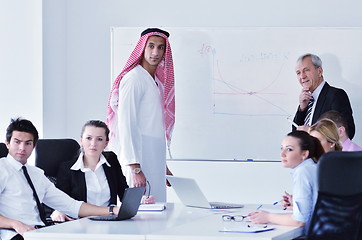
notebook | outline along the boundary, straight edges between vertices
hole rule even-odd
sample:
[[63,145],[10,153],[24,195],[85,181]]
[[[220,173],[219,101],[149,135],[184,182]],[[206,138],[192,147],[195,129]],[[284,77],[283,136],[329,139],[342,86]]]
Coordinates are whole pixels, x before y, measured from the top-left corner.
[[177,195],[180,198],[181,202],[187,206],[193,207],[206,208],[220,209],[237,208],[241,208],[245,205],[239,204],[228,203],[216,202],[209,202],[203,193],[194,179],[171,176],[165,176],[171,184]]
[[133,217],[137,214],[138,209],[140,205],[141,199],[145,191],[145,187],[135,187],[133,188],[129,188],[125,189],[124,196],[123,194],[122,202],[118,215],[101,216],[91,217],[90,218],[91,220],[100,221],[117,221],[129,219]]
[[157,202],[153,204],[141,204],[138,210],[139,211],[162,211],[166,209],[166,203],[162,202]]
[[240,225],[236,225],[232,227],[224,227],[223,229],[219,230],[219,232],[223,232],[238,233],[257,233],[261,232],[270,231],[275,229],[275,227],[273,227],[265,225],[257,225],[253,226],[247,225],[246,226]]

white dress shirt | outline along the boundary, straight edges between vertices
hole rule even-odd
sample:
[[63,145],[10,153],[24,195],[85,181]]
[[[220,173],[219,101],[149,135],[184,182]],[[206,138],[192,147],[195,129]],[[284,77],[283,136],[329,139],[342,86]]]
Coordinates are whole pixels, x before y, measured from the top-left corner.
[[[10,154],[6,157],[0,159],[0,215],[8,218],[17,220],[31,226],[40,225],[44,225],[40,218],[36,202],[33,196],[33,192],[28,183],[24,175],[22,168],[22,164],[14,159]],[[35,188],[40,201],[55,209],[58,209],[68,215],[77,218],[82,201],[77,201],[71,198],[66,194],[55,187],[54,184],[49,181],[44,174],[44,171],[37,167],[26,164],[25,165]],[[0,239],[9,239],[17,233],[11,230],[0,229]]]
[[89,203],[98,206],[108,206],[110,201],[110,190],[109,186],[104,170],[102,166],[105,162],[110,168],[110,164],[108,163],[103,155],[101,155],[100,160],[97,165],[94,171],[84,166],[83,159],[84,154],[82,152],[75,164],[70,169],[75,171],[79,170],[84,172],[87,192],[87,203]]

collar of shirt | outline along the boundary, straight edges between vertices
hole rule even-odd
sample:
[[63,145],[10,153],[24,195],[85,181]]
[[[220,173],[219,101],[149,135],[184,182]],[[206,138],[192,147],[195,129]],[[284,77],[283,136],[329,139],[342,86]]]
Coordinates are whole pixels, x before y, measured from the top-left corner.
[[[83,151],[79,156],[77,160],[73,166],[72,165],[71,170],[81,170],[83,172],[90,171],[90,169],[85,167],[83,162],[83,158],[84,154]],[[96,170],[105,163],[106,165],[110,167],[111,166],[106,159],[103,154],[101,154],[100,159],[95,169]]]
[[[15,170],[20,171],[21,167],[22,169],[23,164],[22,164],[16,160],[9,154],[8,153],[6,160],[7,162],[8,160],[9,165],[13,167]],[[27,166],[27,164],[23,165],[26,166]]]
[[162,83],[161,82],[158,78],[156,74],[155,73],[155,77],[153,78],[148,71],[141,66],[142,65],[138,65],[135,67],[142,69],[142,72],[148,77],[153,80],[153,83],[152,84],[156,86],[158,88],[159,86],[163,87]]
[[352,143],[352,141],[348,138],[342,143],[342,147],[345,148],[349,147]]
[[314,105],[317,101],[319,96],[322,89],[326,82],[323,80],[319,85],[313,92],[312,95],[314,99]]
[[291,170],[291,174],[293,175],[297,170],[298,169],[305,165],[314,164],[316,163],[312,160],[314,159],[309,158],[305,160],[298,165],[294,168]]

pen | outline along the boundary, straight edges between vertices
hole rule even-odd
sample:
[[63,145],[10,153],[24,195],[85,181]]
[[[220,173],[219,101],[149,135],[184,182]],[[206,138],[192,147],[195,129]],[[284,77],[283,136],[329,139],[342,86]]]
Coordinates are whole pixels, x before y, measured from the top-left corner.
[[262,205],[260,205],[255,209],[258,210],[264,205],[260,204]]
[[[279,203],[283,201],[281,199],[280,201],[274,202],[273,205],[277,205]],[[286,210],[287,208],[288,207],[284,207],[283,210]]]
[[294,127],[298,128],[298,125],[289,118],[291,117],[287,117],[287,119]]

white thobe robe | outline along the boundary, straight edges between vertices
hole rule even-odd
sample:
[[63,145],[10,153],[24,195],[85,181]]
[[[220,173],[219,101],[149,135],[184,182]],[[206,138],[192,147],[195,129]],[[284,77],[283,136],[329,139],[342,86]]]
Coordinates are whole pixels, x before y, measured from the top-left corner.
[[157,78],[153,79],[152,77],[142,66],[138,65],[126,74],[120,83],[119,90],[119,96],[117,116],[118,127],[117,140],[112,145],[113,151],[117,153],[120,162],[129,186],[133,186],[129,164],[139,163],[144,174],[151,186],[151,195],[155,196],[156,201],[166,202],[166,187],[165,183],[166,163],[166,152],[165,129],[164,122],[162,85]]

